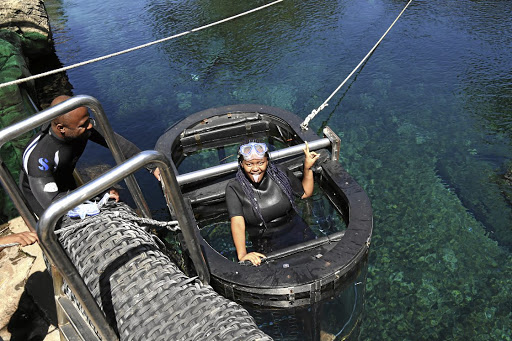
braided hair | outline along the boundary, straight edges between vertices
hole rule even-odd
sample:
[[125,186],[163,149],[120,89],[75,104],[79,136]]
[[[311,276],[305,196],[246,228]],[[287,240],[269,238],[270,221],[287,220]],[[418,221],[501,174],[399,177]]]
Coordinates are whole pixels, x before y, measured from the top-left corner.
[[[294,198],[293,193],[289,179],[285,172],[284,172],[273,164],[269,159],[266,172],[270,177],[280,188],[285,194],[289,200],[295,212],[298,212],[295,202]],[[254,188],[250,182],[247,178],[241,164],[243,157],[240,157],[239,160],[238,170],[236,174],[236,179],[240,184],[243,191],[251,203],[255,212],[260,218],[266,229],[266,224],[261,212],[259,204],[256,200],[254,193]],[[267,159],[268,161],[268,152],[266,154]]]

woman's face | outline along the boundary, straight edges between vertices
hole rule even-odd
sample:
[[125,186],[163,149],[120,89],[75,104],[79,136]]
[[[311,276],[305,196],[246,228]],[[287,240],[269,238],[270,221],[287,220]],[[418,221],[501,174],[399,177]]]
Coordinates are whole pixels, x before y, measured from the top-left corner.
[[245,160],[242,161],[242,166],[245,172],[250,178],[253,182],[258,183],[260,182],[267,168],[268,164],[267,156],[262,158],[250,160],[249,161]]

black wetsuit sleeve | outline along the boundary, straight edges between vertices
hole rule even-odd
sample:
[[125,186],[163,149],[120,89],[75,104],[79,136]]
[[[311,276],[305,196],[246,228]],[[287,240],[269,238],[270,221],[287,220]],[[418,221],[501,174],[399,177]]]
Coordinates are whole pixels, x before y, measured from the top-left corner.
[[[114,132],[114,136],[125,158],[128,159],[142,151],[133,143],[122,136]],[[91,132],[91,136],[88,139],[92,141],[107,148],[108,146],[103,134],[100,130],[93,128]],[[145,168],[149,170],[147,171],[153,172],[156,167],[151,165],[150,165]]]
[[63,192],[59,191],[59,189],[55,181],[54,177],[39,177],[27,176],[31,191],[34,196],[39,203],[43,208],[49,207],[52,202],[66,195],[67,191]]
[[238,197],[233,187],[233,183],[229,182],[226,188],[225,193],[226,203],[228,210],[229,217],[231,218],[235,216],[244,216],[243,211],[242,203]]
[[59,189],[55,177],[54,171],[56,167],[54,154],[55,148],[55,144],[52,144],[52,139],[41,139],[40,143],[43,143],[46,147],[41,150],[33,152],[29,161],[26,162],[27,179],[31,192],[40,205],[45,209],[49,206],[54,199],[59,195]]
[[[141,151],[137,146],[125,138],[118,134],[114,133],[115,138],[125,158],[129,158],[137,154]],[[108,146],[106,141],[103,135],[100,131],[93,128],[91,132],[90,140],[107,148]]]

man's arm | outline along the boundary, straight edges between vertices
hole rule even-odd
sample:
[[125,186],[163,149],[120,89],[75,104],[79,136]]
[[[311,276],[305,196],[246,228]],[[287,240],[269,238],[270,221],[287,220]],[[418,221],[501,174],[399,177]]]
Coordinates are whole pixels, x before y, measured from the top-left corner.
[[47,177],[36,177],[28,175],[28,180],[30,187],[31,191],[36,199],[45,210],[53,201],[67,194],[67,191],[61,192],[58,187],[53,176]]
[[20,233],[12,234],[7,236],[1,237],[0,238],[0,250],[1,250],[11,244],[19,244],[20,246],[24,246],[32,244],[38,241],[37,234],[34,232],[22,232]]
[[[130,158],[135,155],[142,151],[133,143],[127,139],[120,135],[114,132],[114,136],[120,148],[122,153],[126,159]],[[93,128],[91,132],[90,140],[107,148],[108,146],[103,134],[100,130]],[[155,166],[149,165],[145,167],[149,172],[153,173],[156,178],[160,181],[160,172]]]
[[[56,151],[55,146],[45,140],[40,142],[34,150],[28,155],[24,156],[24,166],[25,176],[32,194],[42,208],[46,209],[53,201],[59,197],[64,196],[69,188],[59,188],[55,176],[56,163],[55,161],[58,157],[59,151]],[[61,178],[59,178],[59,184],[67,183],[72,189],[75,184],[71,174],[66,178],[66,174],[61,174]]]
[[[125,158],[129,158],[137,154],[141,151],[136,145],[122,136],[114,132],[114,136]],[[90,140],[107,148],[108,146],[102,131],[95,128],[91,129],[91,135],[89,138]]]

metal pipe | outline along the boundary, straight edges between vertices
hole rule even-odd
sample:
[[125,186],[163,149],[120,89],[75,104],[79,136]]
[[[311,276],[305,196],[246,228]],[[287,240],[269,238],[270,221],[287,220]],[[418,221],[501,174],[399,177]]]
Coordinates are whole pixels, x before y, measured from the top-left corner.
[[[140,153],[64,197],[51,204],[42,215],[37,225],[37,232],[41,242],[41,246],[52,262],[61,272],[64,278],[81,303],[97,330],[105,340],[117,340],[117,336],[106,322],[105,317],[87,287],[83,280],[58,241],[54,233],[56,224],[60,217],[76,206],[108,189],[111,185],[121,180],[130,174],[150,163],[155,163],[160,169],[164,186],[167,190],[166,196],[177,212],[185,212],[185,203],[169,161],[164,155],[156,151],[145,151]],[[206,263],[201,251],[197,234],[197,227],[193,218],[190,214],[186,215],[180,214],[177,218],[199,277],[204,283],[208,283],[210,277]]]
[[[80,95],[72,98],[62,103],[68,103],[71,108],[68,111],[81,106],[86,106],[94,113],[100,127],[104,134],[104,137],[111,152],[117,164],[119,164],[126,160],[115,138],[113,130],[99,101],[91,96]],[[150,218],[151,216],[150,210],[142,194],[142,192],[133,174],[124,179],[128,188],[137,206],[141,211],[144,216]]]
[[205,284],[209,284],[210,280],[210,274],[204,257],[201,250],[198,234],[197,224],[192,212],[186,204],[176,177],[174,170],[169,161],[162,153],[155,151],[146,151],[145,153],[154,153],[159,156],[158,163],[162,165],[160,169],[161,179],[163,186],[164,194],[168,207],[173,208],[185,241],[188,250],[196,271],[200,280]]
[[[88,107],[95,115],[100,127],[104,133],[106,141],[113,155],[115,160],[118,164],[124,161],[125,159],[114,136],[114,134],[101,105],[96,99],[90,96],[80,95],[71,98],[57,105],[48,108],[29,118],[5,128],[0,131],[0,148],[7,142],[32,129],[34,129],[51,120],[63,114],[82,106]],[[146,217],[151,217],[149,208],[143,197],[142,192],[136,181],[134,176],[130,175],[125,181],[130,192],[137,206]],[[11,192],[15,198],[11,197],[24,220],[30,222],[30,217],[26,216],[26,211],[29,211],[24,202],[17,197],[22,196],[20,190]],[[0,175],[2,181],[7,181],[9,188],[13,188],[10,178]]]
[[[220,175],[227,174],[237,169],[238,165],[238,161],[234,161],[229,163],[216,166],[180,175],[177,176],[177,180],[180,185],[191,183],[215,175]],[[305,148],[305,143],[274,151],[269,154],[271,160],[277,160],[303,153],[303,149]],[[310,151],[328,147],[331,145],[329,138],[323,138],[315,141],[308,142],[308,144]]]

